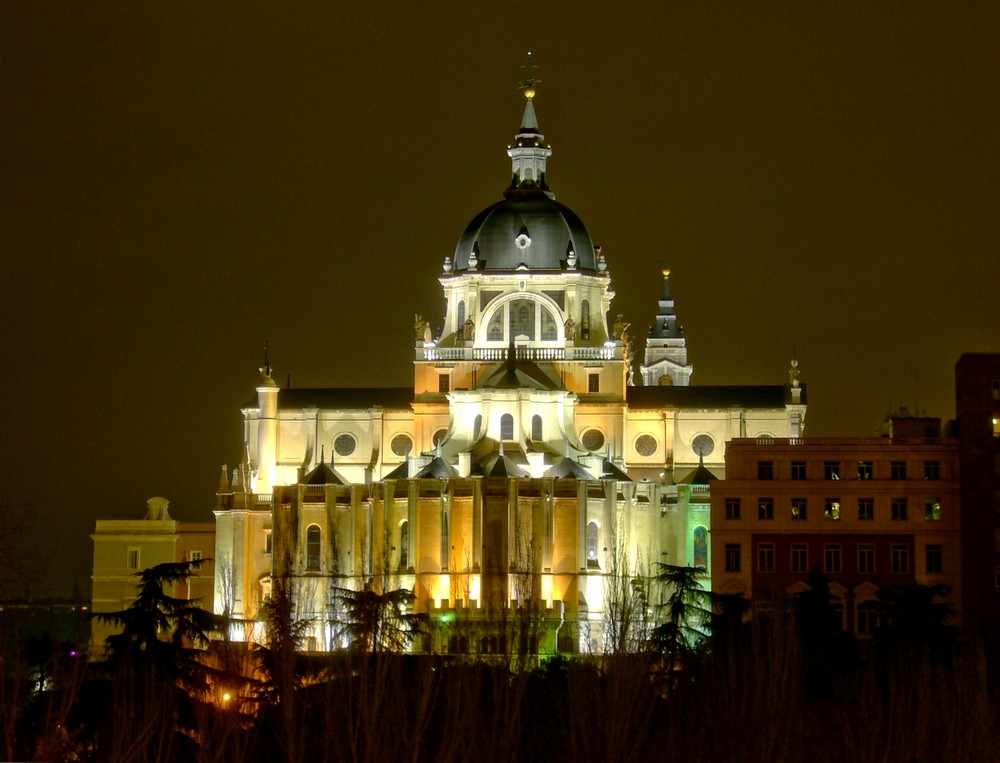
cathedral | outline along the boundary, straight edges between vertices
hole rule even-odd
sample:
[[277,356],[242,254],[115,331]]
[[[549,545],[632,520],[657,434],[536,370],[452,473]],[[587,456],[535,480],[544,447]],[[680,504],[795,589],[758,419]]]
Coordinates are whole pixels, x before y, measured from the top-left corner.
[[612,264],[580,220],[550,189],[548,169],[551,154],[536,117],[534,81],[524,83],[524,113],[511,148],[511,177],[501,199],[474,216],[459,236],[454,252],[426,256],[427,278],[436,275],[443,292],[446,319],[438,336],[419,315],[414,322],[414,384],[404,388],[281,388],[265,358],[254,399],[242,408],[244,456],[236,470],[223,467],[216,505],[214,609],[243,621],[236,638],[262,640],[265,604],[279,581],[288,588],[295,617],[306,623],[305,649],[321,651],[344,647],[340,591],[365,589],[412,591],[412,612],[427,615],[427,632],[412,645],[417,652],[477,654],[600,653],[623,645],[618,613],[621,580],[643,575],[659,562],[702,568],[711,587],[710,494],[712,480],[724,477],[726,442],[734,438],[800,438],[806,415],[805,391],[793,366],[788,383],[771,386],[694,386],[684,334],[677,321],[667,269],[662,271],[662,295],[641,356],[635,355],[628,325],[612,320]]

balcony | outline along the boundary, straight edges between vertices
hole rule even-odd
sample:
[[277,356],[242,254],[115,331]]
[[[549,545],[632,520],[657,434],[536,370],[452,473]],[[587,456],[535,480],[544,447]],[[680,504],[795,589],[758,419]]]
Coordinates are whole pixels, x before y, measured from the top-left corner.
[[[573,346],[568,347],[522,346],[514,348],[516,360],[541,361],[558,361],[621,360],[623,348],[620,344],[610,345],[577,347]],[[415,352],[417,361],[442,362],[470,361],[502,362],[507,360],[509,347],[474,347],[469,345],[460,347],[417,346]]]

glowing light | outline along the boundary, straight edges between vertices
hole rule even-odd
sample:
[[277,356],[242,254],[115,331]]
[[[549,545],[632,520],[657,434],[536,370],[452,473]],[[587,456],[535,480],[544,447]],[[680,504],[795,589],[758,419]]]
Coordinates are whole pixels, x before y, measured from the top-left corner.
[[222,701],[228,703],[231,699],[231,694],[227,691],[222,694]]

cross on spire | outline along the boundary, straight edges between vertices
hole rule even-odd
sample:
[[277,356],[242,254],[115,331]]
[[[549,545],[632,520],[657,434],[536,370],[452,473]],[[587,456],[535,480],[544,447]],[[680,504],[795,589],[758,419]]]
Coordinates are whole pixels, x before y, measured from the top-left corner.
[[521,67],[527,70],[527,78],[520,83],[519,88],[525,91],[526,97],[530,99],[534,96],[534,86],[540,83],[540,80],[534,78],[532,75],[534,69],[540,67],[533,65],[530,50],[527,55],[527,63]]

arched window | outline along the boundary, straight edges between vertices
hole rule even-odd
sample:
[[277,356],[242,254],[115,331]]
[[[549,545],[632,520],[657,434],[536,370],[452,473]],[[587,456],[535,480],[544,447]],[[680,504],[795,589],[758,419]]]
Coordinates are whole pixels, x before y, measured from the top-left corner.
[[556,341],[558,338],[558,330],[556,318],[552,312],[547,309],[543,309],[540,316],[541,320],[540,337],[542,341]]
[[474,421],[473,434],[473,438],[478,440],[481,434],[482,426],[482,415],[477,414]]
[[504,309],[497,309],[490,318],[487,330],[487,336],[489,341],[503,341],[504,337],[504,329],[503,325],[504,317]]
[[500,421],[500,434],[501,440],[514,440],[514,420],[512,415],[508,413],[509,414],[503,414]]
[[587,525],[586,532],[586,546],[587,568],[599,568],[598,543],[598,526],[596,522],[591,522]]
[[319,527],[315,525],[311,525],[307,530],[306,555],[306,569],[309,571],[319,571],[321,567],[321,531]]
[[404,568],[409,567],[409,538],[408,521],[404,520],[400,525],[400,568]]
[[582,339],[590,339],[590,309],[589,300],[585,299],[581,301],[581,309],[580,332]]
[[535,339],[535,302],[525,299],[518,299],[510,302],[509,309],[510,337],[526,336],[530,341]]
[[533,415],[531,423],[531,439],[535,441],[541,441],[543,438],[543,432],[542,419],[540,415]]
[[463,330],[466,319],[466,309],[464,300],[460,300],[457,309],[457,330],[460,335]]
[[706,528],[702,526],[695,527],[693,535],[693,566],[697,569],[707,569],[708,561],[707,533]]

